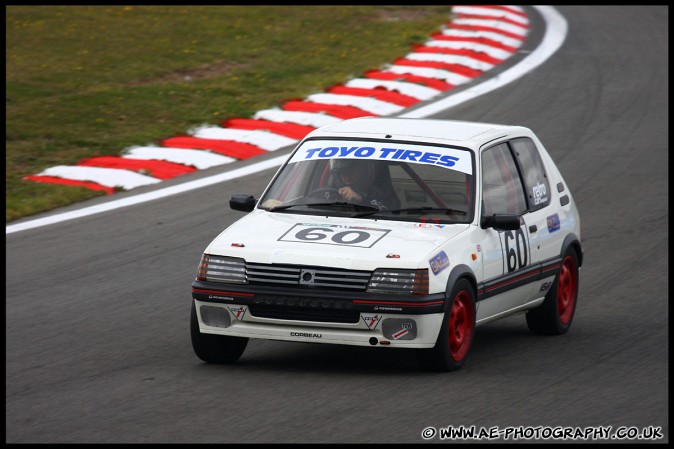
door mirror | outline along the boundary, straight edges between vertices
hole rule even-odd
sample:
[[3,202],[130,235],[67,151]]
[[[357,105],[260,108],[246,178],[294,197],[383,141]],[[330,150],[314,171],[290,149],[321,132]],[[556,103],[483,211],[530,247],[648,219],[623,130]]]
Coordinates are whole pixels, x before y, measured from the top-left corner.
[[239,194],[235,195],[231,195],[229,203],[231,209],[246,212],[251,212],[254,208],[256,204],[257,200],[253,196],[249,195],[244,195]]
[[494,214],[490,216],[483,216],[480,224],[483,229],[492,228],[498,231],[509,230],[515,230],[519,229],[521,225],[519,216],[512,214]]

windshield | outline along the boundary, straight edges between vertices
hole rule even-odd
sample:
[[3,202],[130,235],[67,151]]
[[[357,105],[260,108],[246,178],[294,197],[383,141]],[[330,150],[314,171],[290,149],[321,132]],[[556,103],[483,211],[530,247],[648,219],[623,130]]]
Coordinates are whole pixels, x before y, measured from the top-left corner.
[[259,207],[274,212],[282,213],[286,212],[327,216],[341,216],[440,223],[470,223],[473,217],[474,159],[470,150],[438,145],[385,141],[324,140],[306,140],[274,179],[259,203]]

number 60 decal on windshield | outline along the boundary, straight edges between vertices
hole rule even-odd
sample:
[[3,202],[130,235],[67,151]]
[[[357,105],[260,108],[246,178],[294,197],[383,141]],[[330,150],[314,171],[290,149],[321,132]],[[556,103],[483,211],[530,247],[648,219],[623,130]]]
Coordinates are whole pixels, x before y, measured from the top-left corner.
[[390,232],[390,230],[355,226],[323,225],[297,223],[277,240],[282,241],[350,246],[370,248]]

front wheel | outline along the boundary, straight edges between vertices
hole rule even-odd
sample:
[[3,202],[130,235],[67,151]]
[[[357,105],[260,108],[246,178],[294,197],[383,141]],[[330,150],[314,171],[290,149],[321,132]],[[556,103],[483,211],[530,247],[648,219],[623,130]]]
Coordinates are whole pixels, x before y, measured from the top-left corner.
[[202,360],[209,363],[218,364],[227,364],[236,362],[242,355],[248,343],[248,338],[227,336],[211,334],[205,334],[200,332],[199,325],[195,303],[192,303],[190,327],[192,347],[196,355]]
[[443,320],[442,327],[434,347],[429,349],[418,349],[416,353],[419,364],[425,370],[444,372],[458,370],[463,364],[471,348],[475,329],[475,294],[471,283],[466,279],[461,279],[455,285],[450,296],[452,300]]
[[527,325],[532,333],[546,335],[558,335],[566,333],[570,327],[575,312],[577,300],[579,279],[578,258],[574,249],[570,248],[565,254],[561,266],[560,271],[550,290],[547,294],[543,303],[538,307],[529,311],[526,315]]

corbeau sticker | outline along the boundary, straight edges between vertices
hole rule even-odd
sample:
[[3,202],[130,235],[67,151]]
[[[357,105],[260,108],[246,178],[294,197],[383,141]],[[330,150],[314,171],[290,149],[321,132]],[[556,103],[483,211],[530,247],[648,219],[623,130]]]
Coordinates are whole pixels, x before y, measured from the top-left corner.
[[556,231],[560,229],[560,222],[558,214],[554,214],[552,215],[547,217],[547,223],[548,231],[551,233]]
[[462,172],[468,174],[472,174],[472,166],[470,152],[463,150],[427,145],[417,145],[411,144],[346,141],[307,141],[296,152],[289,163],[311,160],[326,159],[364,159],[394,161],[398,161],[419,164],[433,165]]
[[318,333],[298,332],[290,332],[290,335],[294,337],[313,338],[318,338],[318,339],[322,338],[322,334]]
[[381,229],[357,226],[330,225],[297,223],[278,239],[278,241],[310,243],[370,248],[390,232],[388,229]]
[[449,259],[444,251],[441,252],[428,261],[435,276],[450,265]]

